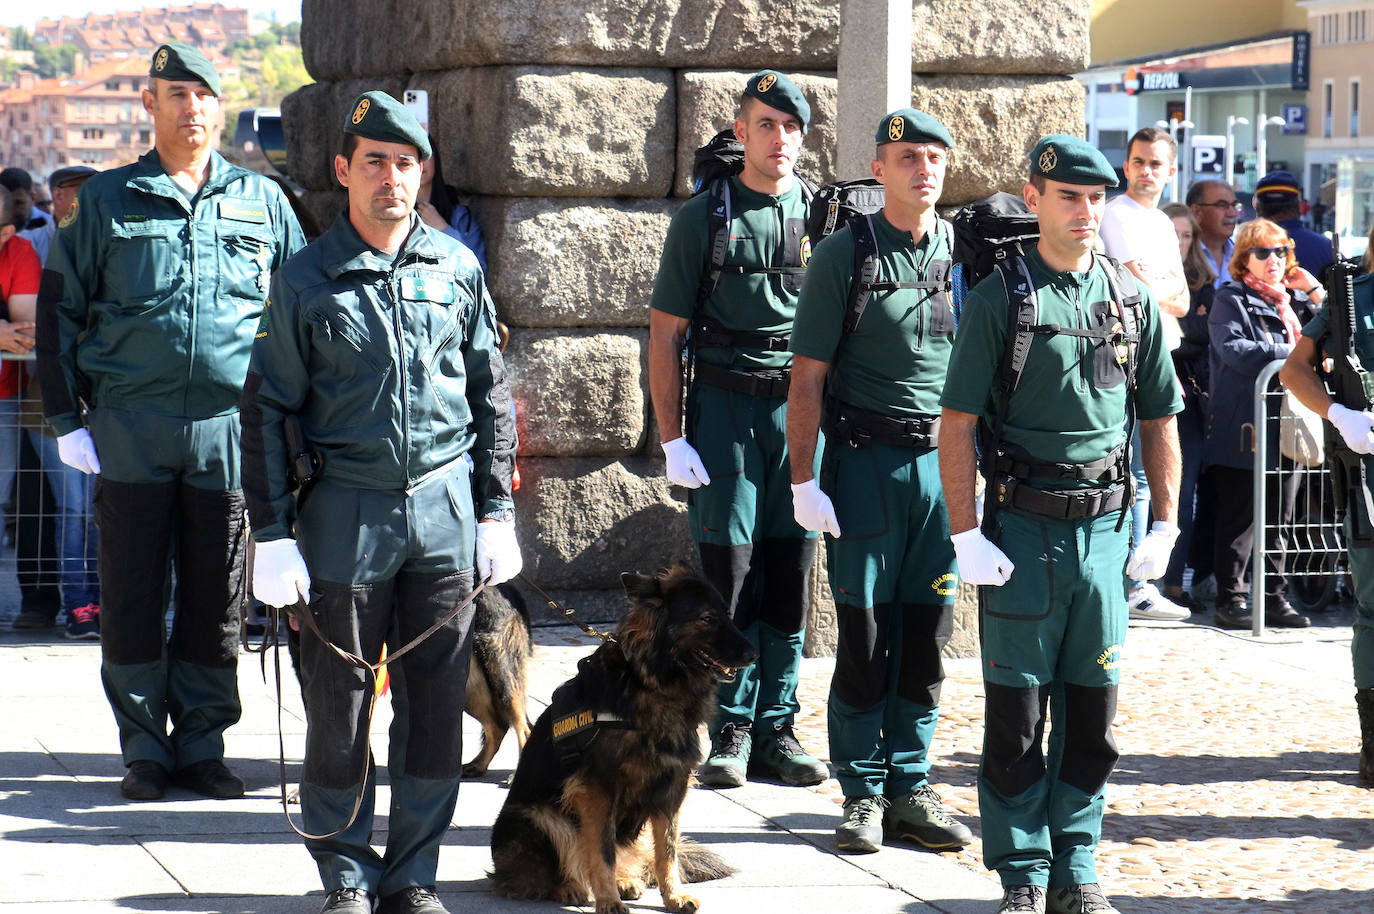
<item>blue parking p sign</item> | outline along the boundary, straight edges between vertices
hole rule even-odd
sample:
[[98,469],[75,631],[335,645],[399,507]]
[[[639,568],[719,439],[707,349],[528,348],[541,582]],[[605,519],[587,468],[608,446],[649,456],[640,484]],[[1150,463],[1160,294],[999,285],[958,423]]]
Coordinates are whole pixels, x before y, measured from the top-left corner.
[[1307,135],[1307,104],[1285,104],[1282,109],[1282,116],[1286,122],[1282,130],[1283,135]]

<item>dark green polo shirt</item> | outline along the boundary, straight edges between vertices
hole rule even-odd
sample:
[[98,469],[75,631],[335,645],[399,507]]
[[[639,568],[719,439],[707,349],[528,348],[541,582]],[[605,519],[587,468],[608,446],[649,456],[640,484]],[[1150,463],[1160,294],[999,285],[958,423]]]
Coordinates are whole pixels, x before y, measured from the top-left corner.
[[[794,353],[835,365],[827,384],[827,393],[855,407],[904,418],[937,416],[952,344],[954,324],[947,293],[915,289],[873,290],[857,328],[842,341],[842,330],[854,272],[854,234],[847,225],[819,244],[810,262],[797,311],[791,349]],[[917,245],[909,232],[894,228],[881,212],[870,218],[879,253],[878,281],[912,282],[924,280],[932,260],[951,260],[951,239],[946,225],[936,237],[925,235]]]

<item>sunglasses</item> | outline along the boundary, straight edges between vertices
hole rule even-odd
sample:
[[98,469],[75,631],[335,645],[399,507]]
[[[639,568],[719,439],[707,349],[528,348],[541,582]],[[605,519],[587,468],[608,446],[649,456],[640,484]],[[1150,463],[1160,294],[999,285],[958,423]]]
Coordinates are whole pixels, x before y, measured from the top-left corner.
[[1268,260],[1273,254],[1285,260],[1290,252],[1290,247],[1286,245],[1271,247],[1256,247],[1251,249],[1249,253],[1261,260]]
[[1193,205],[1201,207],[1221,209],[1239,212],[1243,210],[1243,204],[1238,201],[1226,201],[1222,200],[1209,203],[1198,203]]

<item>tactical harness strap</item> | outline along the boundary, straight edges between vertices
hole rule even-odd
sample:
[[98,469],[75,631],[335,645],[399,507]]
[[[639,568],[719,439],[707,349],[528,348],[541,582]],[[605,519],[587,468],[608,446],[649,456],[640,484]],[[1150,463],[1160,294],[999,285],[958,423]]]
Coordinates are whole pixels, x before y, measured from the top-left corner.
[[[698,288],[697,303],[698,310],[716,290],[722,273],[734,275],[757,274],[780,275],[799,275],[805,273],[805,265],[800,262],[786,264],[780,267],[762,266],[727,265],[725,261],[729,246],[731,225],[733,220],[732,187],[730,179],[725,177],[712,181],[709,192],[711,201],[707,217],[711,257]],[[799,175],[793,175],[799,186],[804,204],[809,205],[817,189],[810,181]]]
[[[946,259],[932,260],[926,268],[927,279],[903,282],[879,280],[879,262],[876,235],[871,215],[853,218],[848,222],[854,241],[854,279],[851,284],[843,327],[844,334],[852,333],[856,329],[874,291],[890,292],[905,289],[925,290],[930,293],[924,300],[929,301],[937,291],[944,291],[947,296],[952,292],[952,261]],[[939,218],[937,233],[952,239],[953,226],[945,220]]]
[[694,366],[693,381],[711,386],[756,397],[768,399],[786,397],[790,387],[790,369],[775,369],[756,372],[737,371],[706,363],[699,363]]
[[[984,535],[994,536],[996,510],[1006,507],[1056,518],[1077,519],[1096,517],[1128,507],[1134,500],[1136,486],[1129,470],[1131,460],[1130,431],[1135,424],[1136,357],[1144,325],[1143,298],[1133,276],[1117,260],[1101,255],[1093,257],[1102,260],[1112,302],[1120,310],[1121,330],[1108,326],[1092,330],[1037,323],[1038,310],[1033,279],[1022,256],[1001,260],[996,267],[1006,289],[1008,304],[1007,339],[998,371],[998,403],[991,426],[980,422],[980,437],[985,444],[982,454],[982,471],[989,490],[983,522]],[[1002,439],[1011,399],[1019,384],[1035,335],[1069,335],[1123,348],[1127,404],[1127,440],[1108,457],[1079,466],[1042,461],[1020,448],[1005,445]],[[1096,482],[1097,487],[1057,491],[1036,488],[1028,480],[1035,477]],[[1116,528],[1120,530],[1125,518],[1124,510]],[[1136,290],[1123,297],[1122,288]]]

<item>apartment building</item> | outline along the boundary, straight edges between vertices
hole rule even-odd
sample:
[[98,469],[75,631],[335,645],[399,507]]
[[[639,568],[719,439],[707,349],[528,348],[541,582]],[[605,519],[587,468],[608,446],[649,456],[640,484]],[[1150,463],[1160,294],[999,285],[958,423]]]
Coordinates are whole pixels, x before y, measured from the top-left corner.
[[1374,113],[1369,112],[1364,90],[1374,90],[1374,3],[1369,0],[1307,0],[1300,4],[1308,12],[1312,44],[1312,80],[1307,102],[1313,121],[1308,139],[1306,184],[1326,208],[1324,226],[1348,234],[1365,235],[1374,224]]

